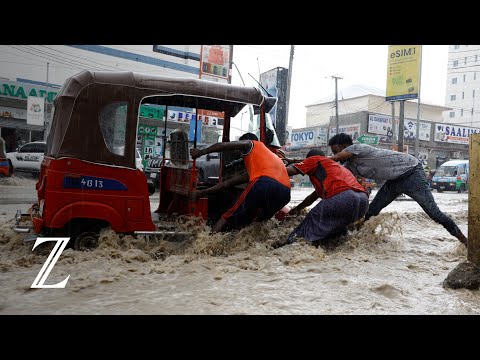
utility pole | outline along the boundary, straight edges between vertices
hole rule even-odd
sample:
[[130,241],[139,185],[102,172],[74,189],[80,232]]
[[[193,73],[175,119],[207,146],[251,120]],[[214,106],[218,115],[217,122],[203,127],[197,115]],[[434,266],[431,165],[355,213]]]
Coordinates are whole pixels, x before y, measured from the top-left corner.
[[[418,99],[417,110],[416,132],[414,156],[418,159],[419,157],[419,132],[420,124],[419,126],[420,112],[420,102],[421,82],[421,77],[422,59],[422,55],[423,51],[421,50],[420,54],[419,77]],[[420,48],[422,48],[421,45]]]
[[44,123],[45,129],[44,134],[44,138],[45,142],[48,136],[50,125],[49,127],[49,122],[47,118],[48,97],[49,75],[49,62],[47,62],[46,77],[46,97],[44,105]]
[[335,99],[336,117],[336,134],[340,133],[339,132],[339,126],[338,107],[338,79],[343,79],[342,77],[334,76],[331,77],[335,79]]
[[392,109],[391,108],[392,118],[392,146],[396,145],[395,144],[395,101],[391,101]]
[[399,152],[404,152],[404,110],[405,100],[400,100],[399,120],[398,149]]
[[289,106],[290,94],[291,82],[293,66],[294,49],[294,45],[291,45],[290,51],[290,55],[288,73],[287,87],[286,102],[286,119],[285,123],[287,127],[288,126]]

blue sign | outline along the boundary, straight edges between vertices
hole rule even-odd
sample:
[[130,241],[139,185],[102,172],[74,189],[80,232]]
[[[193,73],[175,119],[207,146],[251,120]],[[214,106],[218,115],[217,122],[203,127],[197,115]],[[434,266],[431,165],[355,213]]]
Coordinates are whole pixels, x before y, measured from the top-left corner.
[[[195,127],[195,121],[194,119],[190,119],[189,139],[189,141],[194,141]],[[202,126],[202,122],[201,120],[197,120],[196,139],[197,142],[200,142],[201,140]]]
[[87,176],[74,177],[64,176],[64,188],[73,188],[91,190],[129,190],[126,186],[117,180]]

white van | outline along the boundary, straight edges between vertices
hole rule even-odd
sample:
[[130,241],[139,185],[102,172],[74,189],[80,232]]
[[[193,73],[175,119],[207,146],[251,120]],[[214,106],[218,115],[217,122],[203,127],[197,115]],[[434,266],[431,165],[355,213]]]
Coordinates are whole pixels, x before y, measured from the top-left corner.
[[450,191],[458,191],[459,193],[464,191],[468,188],[469,170],[469,160],[451,160],[442,164],[437,170],[435,174],[432,178],[432,188],[437,190],[437,192]]
[[46,146],[46,141],[37,141],[28,143],[19,148],[14,152],[10,152],[6,154],[11,167],[15,173],[17,171],[29,172],[33,174],[38,174],[40,171],[40,167],[43,160]]

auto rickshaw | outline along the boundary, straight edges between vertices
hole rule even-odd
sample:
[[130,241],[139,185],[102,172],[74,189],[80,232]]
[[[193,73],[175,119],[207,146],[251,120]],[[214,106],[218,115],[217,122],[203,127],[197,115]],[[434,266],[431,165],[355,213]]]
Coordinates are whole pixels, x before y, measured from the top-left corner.
[[[26,213],[17,212],[14,230],[25,233],[34,232],[25,239],[32,241],[38,236],[70,236],[73,240],[73,247],[78,250],[87,250],[97,246],[100,229],[110,226],[115,232],[142,235],[162,235],[165,231],[162,221],[182,215],[199,217],[206,221],[215,221],[243,189],[235,188],[226,193],[190,201],[188,194],[197,188],[197,176],[196,161],[189,158],[189,147],[196,147],[202,125],[196,115],[199,110],[220,112],[224,115],[222,128],[215,127],[216,132],[221,130],[221,142],[233,141],[246,132],[253,132],[274,151],[280,146],[268,113],[275,104],[276,98],[264,96],[259,89],[188,78],[178,78],[130,72],[106,72],[84,71],[66,80],[55,99],[53,119],[45,153],[36,187],[38,200]],[[179,126],[169,136],[163,134],[163,153],[158,208],[152,214],[145,174],[136,167],[135,158],[140,106],[147,103],[162,107],[165,117],[159,122],[167,131],[167,125]],[[207,187],[245,171],[240,152],[220,153],[219,175]],[[194,121],[189,124],[169,121],[169,108],[188,108]]]

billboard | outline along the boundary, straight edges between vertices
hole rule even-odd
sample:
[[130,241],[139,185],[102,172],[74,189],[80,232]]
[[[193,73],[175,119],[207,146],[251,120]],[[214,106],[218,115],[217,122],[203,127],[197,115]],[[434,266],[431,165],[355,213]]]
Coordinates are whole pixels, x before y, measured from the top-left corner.
[[260,75],[260,84],[266,89],[270,96],[277,98],[277,102],[274,107],[270,110],[269,114],[272,120],[273,125],[275,128],[280,144],[281,145],[285,145],[286,119],[286,100],[288,76],[288,69],[281,67],[277,67],[261,74]]
[[421,45],[389,45],[388,50],[387,79],[386,94],[386,101],[390,101],[412,99],[418,98],[420,86],[421,60],[421,53],[422,49]]
[[44,114],[44,110],[45,98],[41,97],[28,96],[27,103],[27,124],[33,125],[44,126],[44,120],[45,122]]
[[[387,143],[392,142],[392,125],[391,116],[376,114],[369,114],[368,129],[368,133],[377,134],[379,135],[379,141],[382,143]],[[415,140],[416,136],[416,120],[408,119],[404,119],[404,139],[409,140]],[[419,140],[430,141],[431,127],[431,122],[419,122],[420,126],[419,136]],[[395,125],[395,138],[398,139],[399,118],[396,118]]]
[[232,46],[230,45],[202,45],[200,57],[200,79],[204,79],[206,80],[226,83],[230,83],[230,65]]
[[[339,133],[345,133],[351,135],[353,141],[356,141],[357,139],[360,135],[360,124],[351,124],[349,125],[343,125],[339,126]],[[330,134],[329,138],[332,138],[335,134],[336,136],[336,127],[330,127]]]
[[326,146],[328,142],[327,139],[328,127],[316,127],[314,128],[307,128],[293,129],[288,132],[291,134],[287,140],[286,146],[292,147],[290,149],[295,149],[305,147]]
[[441,142],[453,143],[469,145],[469,136],[474,133],[480,133],[480,128],[475,128],[455,125],[447,124],[435,123],[435,130],[434,141]]

